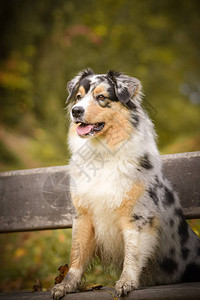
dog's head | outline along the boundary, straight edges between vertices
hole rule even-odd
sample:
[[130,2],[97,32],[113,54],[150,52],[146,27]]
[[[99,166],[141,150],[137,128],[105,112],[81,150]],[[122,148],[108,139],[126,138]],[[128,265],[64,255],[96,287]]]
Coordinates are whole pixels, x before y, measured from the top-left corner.
[[90,69],[86,69],[78,74],[77,76],[68,83],[69,96],[67,100],[70,108],[70,115],[73,123],[76,128],[76,133],[81,137],[94,137],[102,135],[102,136],[108,133],[109,129],[117,130],[122,126],[126,127],[126,132],[130,131],[131,123],[130,121],[131,117],[131,111],[135,111],[140,102],[141,88],[140,82],[138,79],[124,75],[118,72],[110,71],[106,74],[97,75]]

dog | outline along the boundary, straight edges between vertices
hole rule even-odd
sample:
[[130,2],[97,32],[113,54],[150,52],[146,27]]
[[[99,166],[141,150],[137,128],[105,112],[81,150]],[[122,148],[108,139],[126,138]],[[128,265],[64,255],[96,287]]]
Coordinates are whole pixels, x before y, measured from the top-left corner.
[[106,74],[96,74],[89,68],[80,73],[68,83],[69,96],[67,100],[71,121],[69,132],[69,144],[72,154],[70,165],[71,185],[71,194],[76,213],[73,227],[70,269],[63,281],[52,288],[53,299],[58,299],[67,294],[76,291],[80,284],[82,276],[88,265],[96,256],[100,257],[104,264],[115,264],[121,271],[121,275],[115,286],[115,290],[118,297],[140,287],[183,282],[200,281],[200,240],[188,225],[185,220],[177,194],[173,190],[169,182],[163,177],[161,161],[156,142],[156,137],[153,124],[141,105],[143,95],[140,80],[130,77],[118,72],[110,71]]

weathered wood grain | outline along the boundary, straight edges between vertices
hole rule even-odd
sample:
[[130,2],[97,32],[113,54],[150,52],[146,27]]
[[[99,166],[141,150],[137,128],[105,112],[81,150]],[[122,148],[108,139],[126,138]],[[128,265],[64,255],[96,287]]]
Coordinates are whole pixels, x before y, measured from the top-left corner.
[[74,210],[71,204],[69,189],[69,181],[68,166],[61,166],[59,167],[53,167],[37,169],[17,171],[1,173],[0,178],[0,231],[3,232],[27,230],[34,230],[56,228],[71,227],[74,214]]
[[[171,299],[176,300],[200,300],[200,283],[185,283],[183,284],[170,285],[162,286],[155,286],[133,291],[123,298],[130,300],[153,300],[157,299],[162,300],[167,300]],[[114,298],[114,289],[105,287],[101,290],[69,294],[63,297],[62,300],[103,300],[120,299],[118,298]],[[36,293],[28,292],[16,292],[12,293],[4,293],[0,294],[0,300],[11,300],[9,299],[18,300],[53,300],[49,292],[34,292]]]
[[162,155],[163,163],[163,170],[166,177],[171,183],[174,188],[179,194],[184,213],[187,218],[200,218],[200,152],[193,152],[189,153],[184,153],[169,155]]
[[[69,166],[60,166],[54,167],[35,169],[17,171],[5,172],[0,173],[0,232],[5,232],[46,229],[63,228],[71,227],[74,214],[74,210],[70,201],[69,186]],[[164,173],[179,194],[186,218],[196,218],[200,217],[200,152],[192,152],[190,153],[185,153],[162,156]],[[73,189],[76,189],[75,184]]]

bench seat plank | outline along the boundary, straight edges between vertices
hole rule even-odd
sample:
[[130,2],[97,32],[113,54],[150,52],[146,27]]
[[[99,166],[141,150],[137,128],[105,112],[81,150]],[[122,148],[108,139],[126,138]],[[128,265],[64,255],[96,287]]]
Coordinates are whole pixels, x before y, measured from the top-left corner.
[[[0,232],[7,232],[50,229],[65,228],[71,227],[74,215],[74,209],[71,203],[69,189],[69,166],[61,166],[57,167],[52,167],[6,172],[0,172]],[[200,186],[199,182],[200,176],[200,152],[192,152],[190,153],[182,153],[162,156],[164,173],[180,196],[185,216],[188,218],[200,218]]]
[[[171,299],[176,300],[200,300],[200,283],[183,283],[185,284],[180,284],[160,286],[155,286],[137,290],[131,292],[123,299],[136,300],[153,300],[157,299],[162,300],[167,300]],[[63,297],[62,300],[109,300],[114,299],[114,289],[105,287],[101,290],[97,291],[81,292],[79,293],[69,294]],[[49,292],[14,292],[12,293],[0,293],[0,300],[11,300],[9,299],[16,300],[53,300]]]

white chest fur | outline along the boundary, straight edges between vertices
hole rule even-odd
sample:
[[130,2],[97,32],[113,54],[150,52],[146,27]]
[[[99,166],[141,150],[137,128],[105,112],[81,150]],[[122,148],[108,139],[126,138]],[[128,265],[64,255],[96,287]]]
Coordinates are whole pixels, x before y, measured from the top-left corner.
[[90,207],[90,209],[99,211],[109,209],[107,210],[113,209],[119,206],[124,196],[130,189],[133,182],[133,174],[134,168],[132,164],[127,160],[119,160],[115,157],[108,157],[103,161],[93,159],[88,163],[86,162],[81,164],[80,162],[77,164],[72,163],[70,168],[71,172],[71,176],[75,191],[79,199],[79,205],[87,208]]

